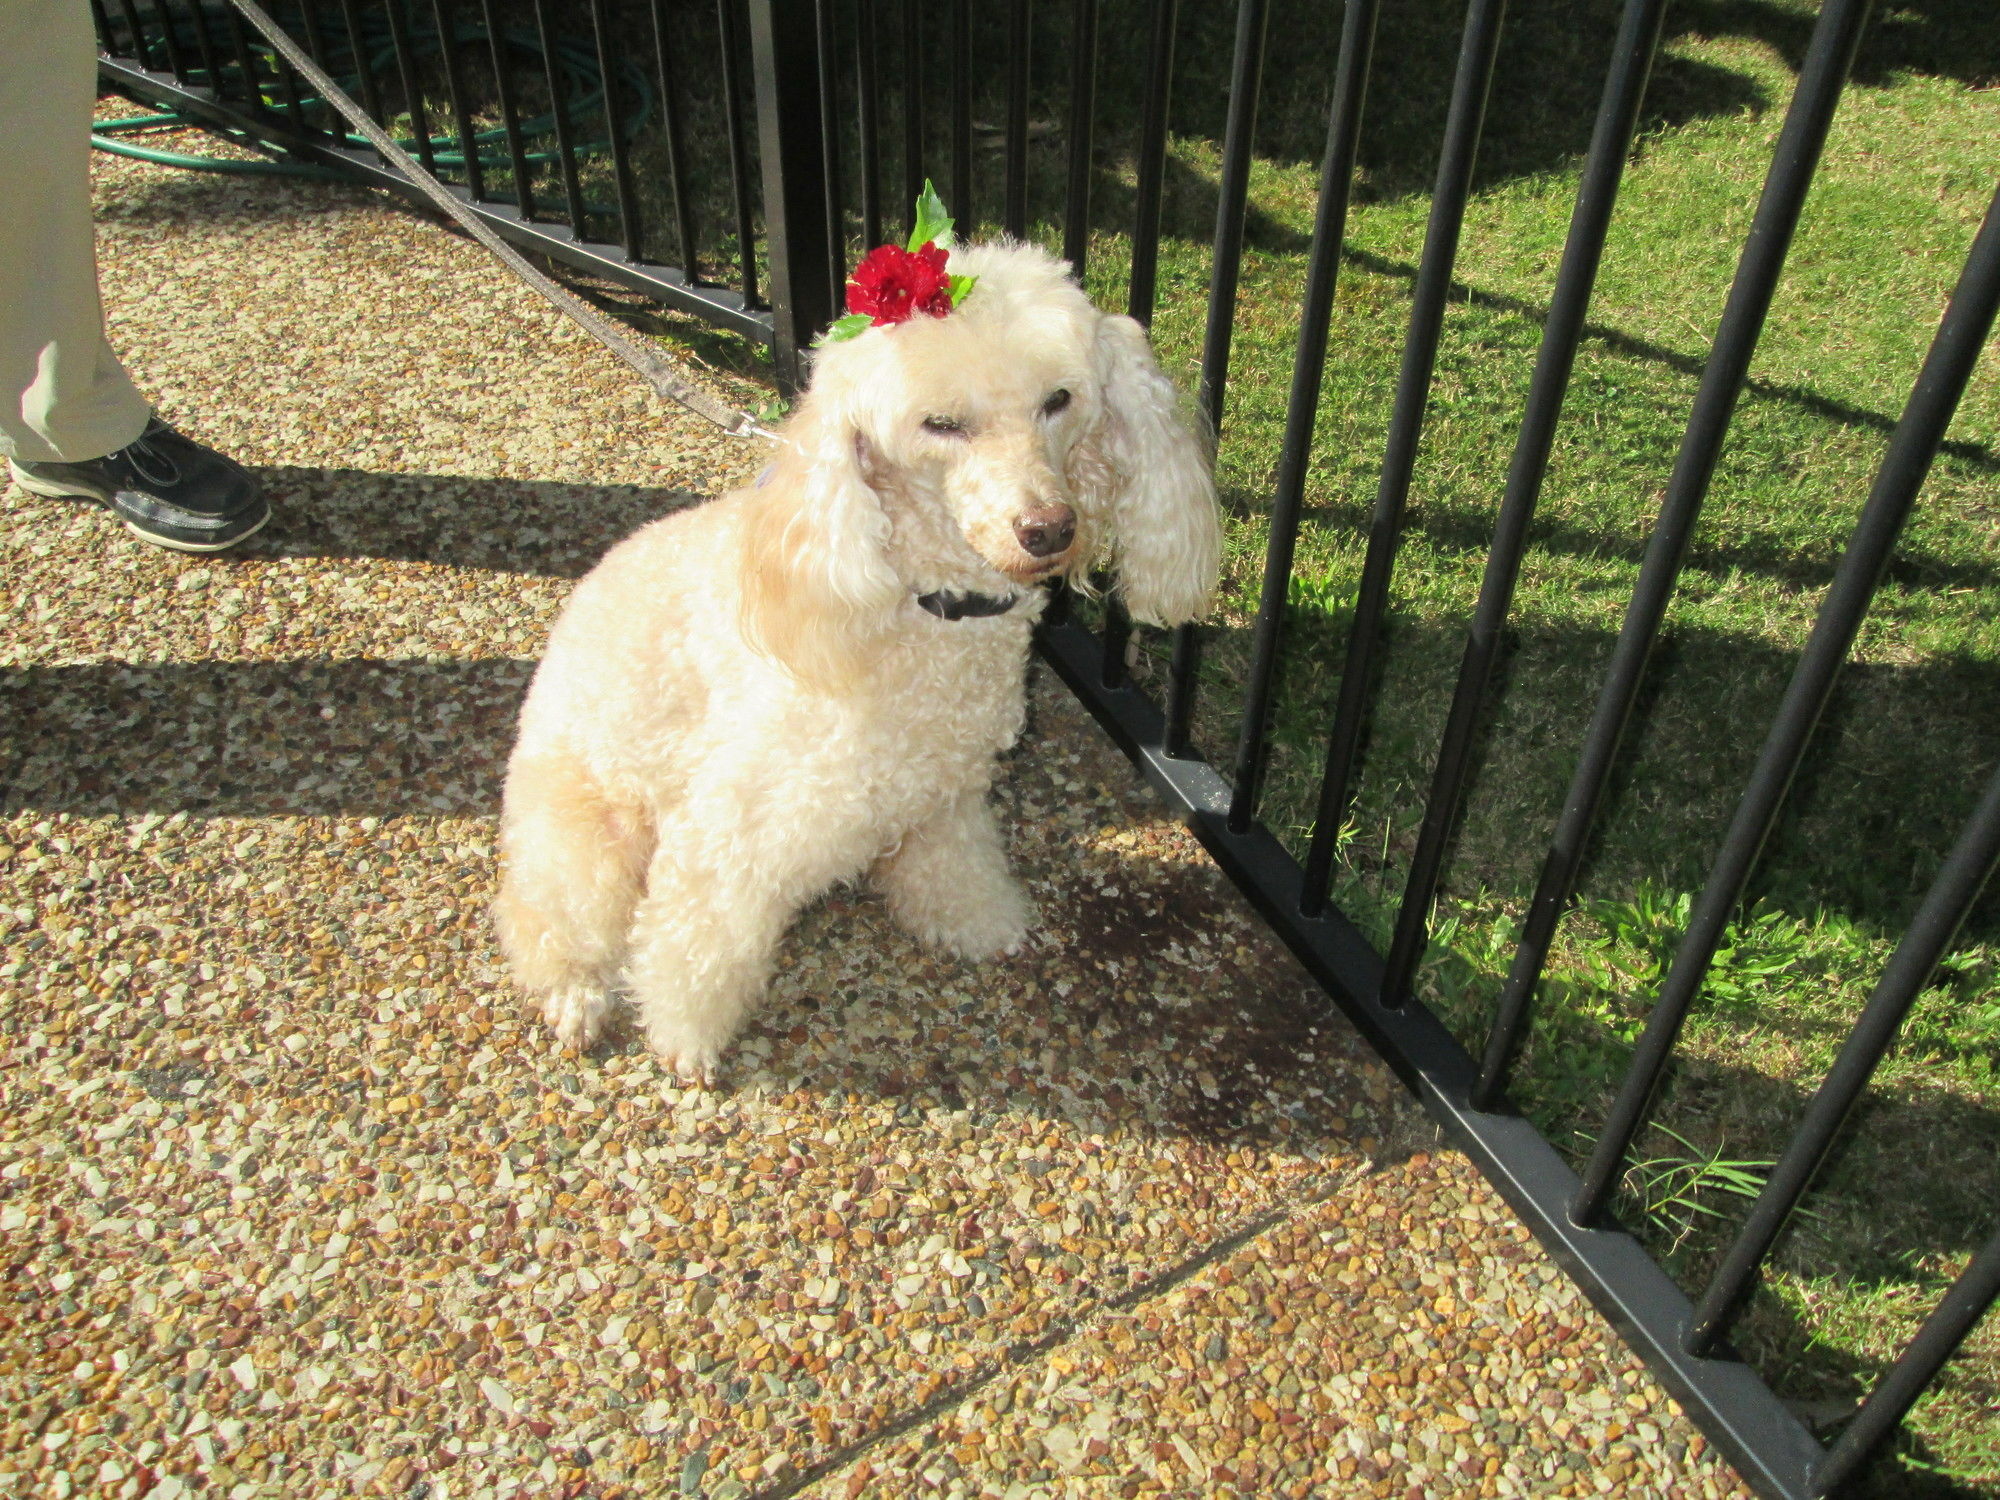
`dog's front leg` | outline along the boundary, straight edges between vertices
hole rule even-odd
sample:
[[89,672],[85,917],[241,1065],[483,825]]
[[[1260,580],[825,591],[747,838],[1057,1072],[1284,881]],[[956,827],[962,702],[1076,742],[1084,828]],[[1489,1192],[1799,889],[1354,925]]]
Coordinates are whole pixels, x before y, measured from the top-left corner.
[[872,875],[898,921],[923,942],[948,948],[971,960],[1018,950],[1025,938],[1033,908],[1007,869],[1002,840],[982,788],[964,792],[935,816],[909,831],[895,851],[878,862]]
[[776,947],[793,912],[792,903],[769,885],[687,865],[663,849],[649,870],[647,894],[635,912],[626,980],[630,998],[653,1050],[681,1079],[713,1085],[718,1061],[768,984]]
[[503,878],[495,909],[500,939],[519,984],[539,1001],[545,1016],[563,1045],[582,1050],[599,1039],[616,1007],[615,983],[653,840],[651,821],[640,807],[606,796],[582,761],[556,752],[516,757],[509,771],[502,828]]

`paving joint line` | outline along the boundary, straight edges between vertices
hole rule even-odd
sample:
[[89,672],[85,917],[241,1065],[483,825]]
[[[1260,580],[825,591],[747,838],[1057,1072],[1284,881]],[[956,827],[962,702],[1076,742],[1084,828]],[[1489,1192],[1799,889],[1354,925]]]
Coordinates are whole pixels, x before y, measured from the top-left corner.
[[1103,1315],[1128,1311],[1163,1297],[1210,1266],[1281,1225],[1322,1204],[1359,1178],[1384,1169],[1387,1162],[1366,1156],[1357,1166],[1311,1183],[1309,1187],[1156,1276],[1098,1302],[1079,1313],[1057,1319],[1038,1337],[1009,1345],[999,1358],[979,1367],[932,1398],[793,1477],[749,1495],[746,1500],[789,1500],[809,1487],[849,1467],[872,1450],[921,1427],[965,1403],[1000,1377],[1035,1363],[1076,1338]]

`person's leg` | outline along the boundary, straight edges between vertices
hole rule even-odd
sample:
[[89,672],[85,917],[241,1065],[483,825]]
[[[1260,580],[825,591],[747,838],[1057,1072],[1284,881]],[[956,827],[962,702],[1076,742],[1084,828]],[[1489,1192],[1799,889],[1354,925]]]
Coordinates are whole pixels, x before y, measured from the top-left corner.
[[131,444],[145,429],[151,412],[105,340],[95,264],[89,181],[89,132],[95,96],[95,51],[88,7],[80,0],[8,0],[0,9],[0,157],[0,200],[10,207],[0,218],[0,453],[26,461],[78,462],[98,458]]
[[89,135],[96,90],[95,46],[85,0],[0,0],[0,198],[9,208],[0,218],[0,449],[17,484],[43,496],[94,500],[111,508],[140,537],[181,550],[218,551],[235,544],[267,522],[270,513],[252,478],[233,463],[158,423],[106,341],[97,278],[90,196]]

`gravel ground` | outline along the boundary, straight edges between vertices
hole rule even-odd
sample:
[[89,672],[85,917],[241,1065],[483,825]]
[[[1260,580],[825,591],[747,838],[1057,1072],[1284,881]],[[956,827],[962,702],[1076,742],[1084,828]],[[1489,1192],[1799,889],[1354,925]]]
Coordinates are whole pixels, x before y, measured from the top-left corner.
[[9,586],[0,673],[0,1494],[513,1496],[1208,1495],[1747,1494],[1342,1024],[1301,1019],[1312,988],[1057,686],[1037,678],[1032,728],[999,793],[1045,925],[1023,958],[978,968],[914,949],[862,893],[832,896],[792,932],[776,988],[718,1092],[682,1091],[628,1038],[581,1059],[559,1053],[512,999],[486,930],[499,776],[535,650],[571,579],[637,521],[753,473],[763,453],[654,402],[624,370],[444,231],[357,191],[201,177],[100,159],[101,259],[116,343],[165,414],[259,470],[279,517],[237,557],[189,560],[138,544],[101,513],[5,491],[0,540]]

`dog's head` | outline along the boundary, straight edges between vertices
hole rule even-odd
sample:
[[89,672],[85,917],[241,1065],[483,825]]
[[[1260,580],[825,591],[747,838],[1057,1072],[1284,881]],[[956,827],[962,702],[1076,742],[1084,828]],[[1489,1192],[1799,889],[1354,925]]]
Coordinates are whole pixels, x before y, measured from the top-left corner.
[[977,279],[975,289],[948,317],[920,316],[820,350],[810,389],[783,433],[784,447],[766,485],[754,494],[744,593],[753,635],[803,676],[826,675],[842,649],[914,594],[941,588],[1003,596],[1049,577],[1111,566],[1130,613],[1147,623],[1176,624],[1206,607],[1219,567],[1220,539],[1207,449],[1133,319],[1101,313],[1067,276],[1065,265],[1033,247],[993,243],[953,251],[949,269]]

